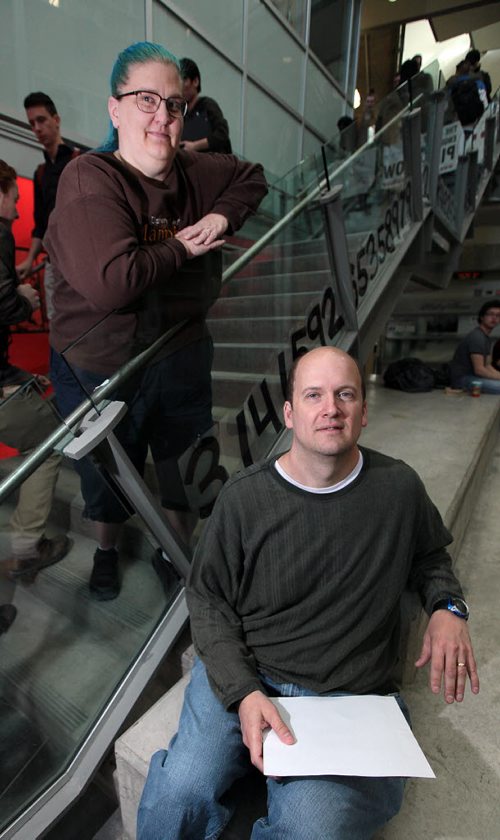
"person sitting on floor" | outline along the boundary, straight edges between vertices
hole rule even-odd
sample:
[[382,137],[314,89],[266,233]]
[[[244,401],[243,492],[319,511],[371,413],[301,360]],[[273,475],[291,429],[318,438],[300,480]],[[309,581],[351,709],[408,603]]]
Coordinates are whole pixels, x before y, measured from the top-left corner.
[[500,300],[492,299],[482,305],[477,316],[478,326],[465,336],[458,345],[450,365],[450,371],[451,387],[459,389],[469,389],[473,381],[480,382],[482,392],[488,394],[500,394],[500,371],[492,365],[491,352],[492,339],[489,335],[500,322]]

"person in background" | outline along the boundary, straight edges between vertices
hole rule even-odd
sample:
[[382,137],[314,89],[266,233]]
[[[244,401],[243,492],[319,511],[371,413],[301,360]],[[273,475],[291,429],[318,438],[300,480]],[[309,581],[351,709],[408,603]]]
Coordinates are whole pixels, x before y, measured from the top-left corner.
[[[35,378],[31,374],[12,365],[9,360],[10,326],[28,320],[40,305],[38,293],[28,284],[19,284],[15,269],[15,246],[11,228],[12,223],[18,216],[17,210],[18,190],[15,170],[2,160],[0,164],[0,441],[26,454],[44,440],[59,425],[55,413],[40,396],[37,388],[26,385]],[[47,538],[45,532],[52,504],[62,456],[54,452],[20,487],[18,502],[10,521],[12,554],[3,567],[4,573],[13,580],[31,581],[40,570],[61,560],[70,549],[70,541],[65,534]],[[45,377],[37,377],[42,388],[50,383]]]
[[370,137],[370,132],[373,133],[377,120],[377,107],[375,90],[371,87],[364,101],[356,111],[357,133],[357,142],[358,146],[364,145]]
[[[38,166],[34,174],[33,182],[34,188],[34,216],[35,226],[32,233],[32,240],[27,257],[15,267],[21,280],[25,279],[31,270],[36,257],[43,251],[42,241],[46,231],[49,217],[55,205],[58,182],[61,174],[68,162],[80,152],[63,142],[61,135],[61,120],[54,103],[48,95],[42,92],[29,93],[24,102],[28,121],[37,139],[43,147],[45,162]],[[44,271],[44,285],[47,316],[51,320],[53,313],[52,301],[53,277],[51,266],[48,261]]]
[[487,99],[489,103],[491,100],[492,87],[491,78],[488,72],[482,70],[480,62],[480,53],[476,48],[467,53],[465,60],[468,64],[470,69],[470,75],[474,78],[478,78],[483,81],[486,91]]
[[492,353],[491,348],[492,342],[491,333],[500,322],[500,300],[492,299],[481,306],[477,317],[478,325],[459,342],[450,365],[450,372],[451,386],[456,389],[469,389],[473,381],[479,381],[483,392],[487,394],[500,394],[500,372],[492,363]]
[[229,127],[218,104],[214,99],[205,96],[201,97],[201,78],[199,69],[196,63],[190,58],[182,58],[180,62],[181,74],[183,82],[183,95],[188,104],[188,109],[184,119],[184,124],[181,147],[189,151],[231,153],[232,149],[229,134]]
[[357,147],[357,126],[355,121],[351,116],[343,115],[337,122],[337,128],[340,134],[339,141],[340,148],[349,155],[355,151]]
[[[54,315],[50,332],[52,378],[60,411],[66,417],[86,396],[79,383],[89,391],[176,325],[184,325],[114,398],[126,400],[128,412],[114,431],[138,471],[142,474],[149,445],[157,472],[163,510],[179,536],[187,545],[198,516],[189,506],[178,465],[179,456],[212,425],[211,371],[213,347],[206,323],[206,313],[221,291],[223,237],[236,231],[255,210],[268,190],[261,166],[226,155],[203,155],[180,149],[186,106],[178,60],[163,46],[143,41],[121,51],[113,67],[108,105],[112,131],[103,151],[85,153],[71,162],[63,173],[45,241],[55,273]],[[89,585],[92,597],[101,601],[116,598],[121,588],[117,544],[122,524],[130,516],[86,458],[77,463],[88,518],[93,520],[98,543]]]

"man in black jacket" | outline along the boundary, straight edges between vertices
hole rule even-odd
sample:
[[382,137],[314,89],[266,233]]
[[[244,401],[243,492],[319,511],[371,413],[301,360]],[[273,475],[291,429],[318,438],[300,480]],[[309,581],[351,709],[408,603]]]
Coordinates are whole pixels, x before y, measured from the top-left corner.
[[182,135],[182,147],[189,151],[205,151],[225,153],[229,154],[232,150],[230,141],[228,124],[218,104],[210,97],[200,97],[201,89],[201,80],[199,68],[193,60],[188,58],[183,58],[180,62],[184,97],[188,103],[188,110],[184,119],[184,127]]
[[[80,152],[63,142],[60,126],[61,121],[53,100],[44,92],[36,92],[28,94],[24,101],[27,119],[37,139],[44,148],[44,162],[37,167],[33,177],[34,195],[34,226],[30,248],[24,260],[15,267],[21,281],[27,277],[37,256],[43,251],[42,241],[46,231],[50,214],[54,208],[59,179],[65,166]],[[45,266],[44,277],[45,299],[48,320],[53,316],[52,298],[53,276],[49,261]]]

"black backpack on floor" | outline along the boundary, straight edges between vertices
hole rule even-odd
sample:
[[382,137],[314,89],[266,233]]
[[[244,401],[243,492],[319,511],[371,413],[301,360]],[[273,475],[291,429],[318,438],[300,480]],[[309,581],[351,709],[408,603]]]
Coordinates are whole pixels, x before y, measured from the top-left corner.
[[383,376],[384,382],[387,387],[407,392],[424,392],[432,390],[435,384],[435,376],[433,370],[418,358],[408,357],[389,364]]

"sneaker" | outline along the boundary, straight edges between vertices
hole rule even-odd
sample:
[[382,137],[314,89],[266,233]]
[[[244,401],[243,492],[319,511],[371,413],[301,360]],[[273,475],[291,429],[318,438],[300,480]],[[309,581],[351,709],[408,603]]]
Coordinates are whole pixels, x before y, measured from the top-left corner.
[[158,548],[154,553],[152,559],[152,563],[153,567],[161,581],[165,593],[169,598],[178,588],[180,578],[172,563],[163,556],[162,548]]
[[94,564],[89,583],[90,593],[94,599],[102,601],[115,599],[118,595],[121,587],[118,566],[118,554],[116,549],[104,550],[97,548],[94,555]]
[[58,562],[64,558],[72,546],[72,540],[66,535],[59,535],[50,539],[43,537],[38,541],[35,554],[24,558],[15,559],[8,573],[9,578],[13,580],[21,580],[24,582],[33,582],[39,571]]
[[5,633],[9,628],[13,622],[16,616],[17,612],[16,607],[10,604],[0,605],[0,634]]

